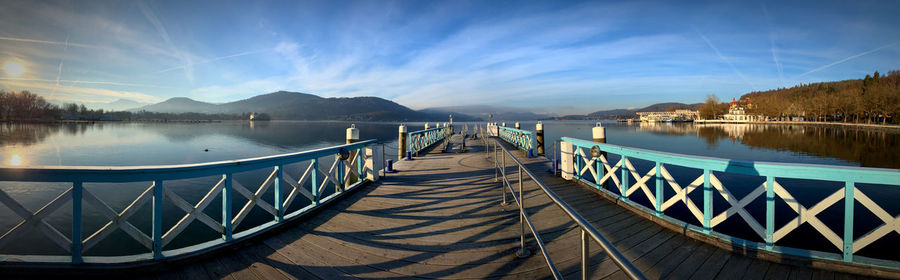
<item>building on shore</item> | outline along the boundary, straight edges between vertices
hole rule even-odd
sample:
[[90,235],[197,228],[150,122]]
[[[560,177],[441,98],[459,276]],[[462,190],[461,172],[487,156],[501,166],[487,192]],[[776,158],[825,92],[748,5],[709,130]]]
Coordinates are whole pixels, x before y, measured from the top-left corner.
[[694,120],[699,119],[699,112],[692,110],[674,110],[676,111],[656,112],[638,112],[635,114],[639,115],[641,122],[689,122]]
[[765,116],[748,114],[748,110],[753,110],[753,105],[749,99],[743,100],[745,99],[737,100],[733,99],[729,106],[729,110],[727,114],[723,115],[723,119],[727,121],[753,122],[758,121],[767,121],[767,118]]

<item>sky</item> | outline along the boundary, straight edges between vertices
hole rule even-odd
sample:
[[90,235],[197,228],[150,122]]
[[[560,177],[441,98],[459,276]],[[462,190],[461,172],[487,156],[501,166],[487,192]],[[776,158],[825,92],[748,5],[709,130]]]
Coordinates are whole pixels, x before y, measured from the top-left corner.
[[596,1],[580,2],[558,1],[283,1],[3,1],[0,15],[0,90],[29,90],[56,102],[109,102],[122,98],[142,102],[159,102],[172,97],[185,97],[208,102],[229,102],[280,90],[303,92],[328,97],[378,96],[415,109],[476,104],[511,106],[542,113],[572,114],[608,109],[641,107],[659,102],[700,103],[711,93],[726,101],[749,92],[817,82],[860,78],[875,71],[900,70],[900,1]]

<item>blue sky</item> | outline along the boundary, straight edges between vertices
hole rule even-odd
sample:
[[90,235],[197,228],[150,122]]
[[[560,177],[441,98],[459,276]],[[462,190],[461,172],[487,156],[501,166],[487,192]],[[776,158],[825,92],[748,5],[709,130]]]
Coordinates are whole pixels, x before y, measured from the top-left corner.
[[416,109],[438,106],[484,104],[515,106],[540,112],[583,113],[604,109],[638,107],[658,102],[701,102],[708,93],[727,100],[747,92],[813,82],[860,78],[868,73],[900,68],[900,1],[720,1],[698,2],[664,1],[580,2],[468,1],[324,1],[320,2],[222,1],[4,1],[0,14],[0,63],[15,62],[26,70],[17,76],[0,70],[0,87],[9,90],[28,89],[60,102],[107,102],[122,98],[151,103],[180,95],[207,102],[226,102],[280,90],[298,91],[331,97],[354,96],[379,96]]

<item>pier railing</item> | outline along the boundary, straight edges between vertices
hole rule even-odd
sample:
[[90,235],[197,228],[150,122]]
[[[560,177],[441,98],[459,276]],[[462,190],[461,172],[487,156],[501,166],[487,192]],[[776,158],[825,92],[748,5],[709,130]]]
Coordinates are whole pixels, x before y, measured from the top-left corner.
[[438,127],[429,129],[411,132],[408,132],[407,136],[408,146],[411,153],[415,154],[439,142],[447,137],[450,131],[448,127]]
[[534,150],[536,146],[536,142],[535,133],[531,131],[524,130],[501,126],[498,127],[499,133],[499,137],[504,140],[522,150],[526,151],[530,158],[534,154]]
[[[733,246],[812,258],[848,262],[879,267],[900,268],[898,261],[860,256],[856,253],[893,232],[900,233],[900,217],[889,213],[871,198],[888,189],[895,190],[900,183],[900,170],[819,165],[742,161],[668,153],[599,143],[564,137],[560,145],[562,177],[579,180],[648,213],[680,225],[691,231],[714,237]],[[781,240],[804,224],[808,225],[825,239],[832,252],[778,245]],[[801,203],[791,192],[801,191],[790,186],[804,180],[813,180],[817,192],[823,193],[815,203]],[[751,232],[742,237],[716,232],[716,226],[739,217]],[[735,189],[719,179],[731,176],[755,176],[761,183],[748,189]],[[676,181],[673,170],[685,168],[695,170],[688,185]],[[697,221],[682,221],[666,214],[668,209],[677,205],[688,212],[687,216]],[[821,214],[827,210],[830,216],[843,215],[842,221],[826,223]],[[860,221],[859,217],[875,215],[879,221],[875,226]],[[639,160],[645,166],[652,166],[649,171],[639,172],[635,166]],[[776,197],[788,207],[776,212]],[[755,211],[747,206],[765,204],[765,211]],[[859,189],[864,183],[867,191],[877,193],[871,197]],[[713,201],[724,201],[727,205],[714,208]],[[635,199],[649,201],[649,207],[636,202]],[[853,234],[872,227],[871,231],[861,234]],[[619,159],[614,162],[609,160],[613,153]],[[836,187],[826,187],[828,181]],[[746,194],[739,198],[735,193]]]
[[[589,258],[590,254],[589,245],[591,241],[596,242],[621,270],[632,279],[646,279],[642,272],[631,262],[607,239],[583,217],[572,209],[566,202],[561,199],[540,180],[494,137],[493,140],[493,160],[496,167],[495,176],[495,181],[499,180],[503,186],[501,190],[503,196],[502,203],[506,204],[507,188],[519,208],[520,226],[520,246],[518,254],[523,257],[526,249],[525,242],[525,228],[527,227],[538,246],[544,258],[547,265],[555,279],[564,279],[549,254],[539,232],[534,226],[525,207],[525,198],[523,194],[524,174],[539,187],[543,194],[550,198],[552,202],[564,212],[580,228],[581,236],[581,272],[582,279],[589,279]],[[518,171],[518,195],[514,189],[506,172],[507,166],[507,157]]]
[[[32,254],[16,255],[0,255],[0,263],[124,263],[159,260],[202,253],[256,235],[313,210],[367,181],[377,180],[378,173],[375,169],[375,139],[355,143],[295,153],[247,159],[183,165],[122,167],[111,166],[95,167],[46,167],[0,168],[0,182],[63,182],[71,185],[66,190],[34,212],[0,189],[0,204],[11,210],[22,221],[0,235],[0,249],[18,240],[25,235],[41,235],[71,254],[66,256]],[[121,211],[115,210],[94,191],[83,186],[88,183],[125,183],[146,181],[149,185]],[[100,256],[86,256],[82,254],[116,231],[121,231],[147,249],[147,253],[134,255]],[[182,198],[165,182],[211,176],[220,178],[197,203],[193,204]],[[165,247],[195,221],[217,232],[220,237],[187,247],[170,249]],[[272,216],[272,220],[245,230],[234,232],[252,210],[258,208]],[[71,205],[71,228],[61,229],[46,221],[47,217],[67,204]],[[107,220],[95,231],[84,228],[84,206],[100,211]],[[235,173],[262,171],[268,174],[262,184],[246,187],[233,178]],[[148,204],[151,209],[150,233],[140,229],[149,227],[141,224],[135,225],[129,219]],[[211,218],[203,211],[220,195],[222,216],[220,220]],[[176,216],[163,216],[163,204],[172,204],[183,212]],[[284,167],[296,163],[302,172],[299,178],[292,178]],[[286,213],[287,208],[304,199],[308,205],[292,212]],[[232,207],[232,200],[238,195],[245,197],[246,203]],[[274,189],[271,204],[262,198],[270,188]],[[163,219],[174,219],[178,222],[170,227],[163,227]],[[323,156],[327,165],[319,166]],[[332,193],[323,198],[322,193]],[[326,160],[333,156],[334,161]]]

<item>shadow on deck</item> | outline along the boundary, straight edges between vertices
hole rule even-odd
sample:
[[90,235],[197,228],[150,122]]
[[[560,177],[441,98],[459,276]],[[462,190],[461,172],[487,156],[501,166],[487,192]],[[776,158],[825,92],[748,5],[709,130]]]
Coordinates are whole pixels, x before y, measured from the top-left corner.
[[[284,230],[200,260],[168,266],[168,270],[143,277],[163,279],[329,279],[352,278],[426,278],[473,279],[496,278],[541,279],[551,277],[541,254],[519,259],[515,255],[519,242],[519,219],[516,204],[501,206],[501,189],[494,176],[495,172],[480,140],[469,140],[467,153],[426,153],[412,161],[400,161],[394,166],[399,171],[377,183],[366,186],[321,212]],[[526,165],[548,186],[595,226],[650,278],[764,278],[768,279],[799,278],[815,279],[852,278],[856,276],[769,262],[736,254],[693,239],[659,225],[623,208],[593,192],[545,172],[547,164],[543,158],[525,160]],[[580,277],[580,233],[572,222],[533,184],[526,182],[524,188],[526,208],[545,241],[553,259],[567,278]],[[591,245],[591,278],[621,278],[625,277],[596,245]],[[534,246],[534,240],[527,236],[526,243]],[[510,176],[516,186],[515,176]]]

